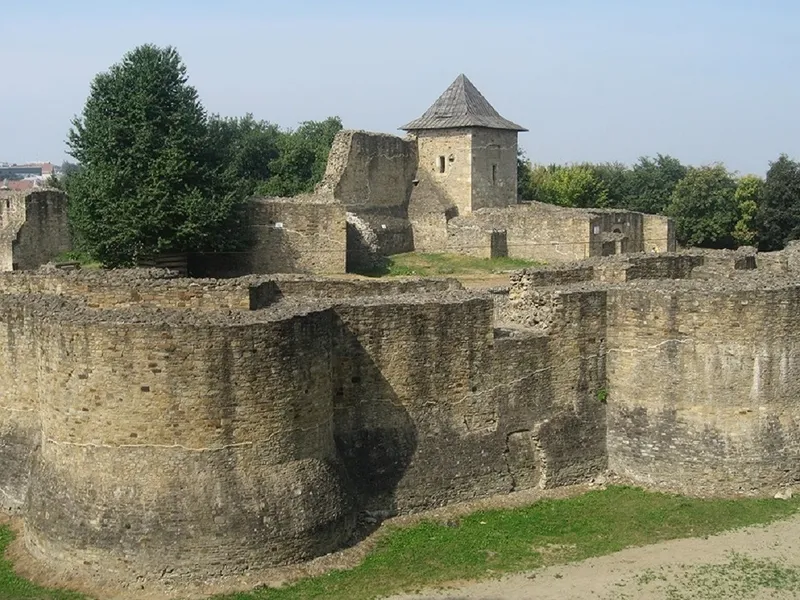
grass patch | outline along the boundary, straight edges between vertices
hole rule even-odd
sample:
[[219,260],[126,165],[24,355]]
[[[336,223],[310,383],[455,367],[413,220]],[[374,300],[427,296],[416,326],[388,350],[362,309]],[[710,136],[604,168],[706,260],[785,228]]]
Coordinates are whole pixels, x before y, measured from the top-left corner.
[[78,262],[82,268],[101,268],[102,264],[84,252],[76,251],[66,251],[58,255],[52,259],[52,262],[58,263],[71,262]]
[[217,597],[217,600],[289,600],[314,598],[364,600],[455,580],[477,579],[608,554],[625,548],[683,537],[703,536],[742,526],[761,524],[796,513],[799,501],[757,500],[700,500],[671,495],[650,493],[635,488],[612,487],[569,499],[539,501],[528,508],[479,512],[461,519],[457,527],[430,522],[392,531],[365,560],[360,566],[348,571],[336,571],[278,589],[262,588],[252,592]]
[[614,596],[615,600],[632,600],[647,594],[672,600],[693,600],[699,598],[706,600],[744,600],[757,597],[797,598],[800,594],[800,568],[788,564],[783,560],[769,560],[756,558],[736,552],[729,552],[727,561],[721,564],[669,565],[647,570],[620,585]]
[[0,600],[86,600],[85,596],[72,592],[49,589],[37,586],[30,582],[16,576],[9,561],[4,558],[4,553],[14,536],[10,529],[6,527],[0,527]]
[[[217,596],[215,600],[295,600],[315,598],[350,600],[364,600],[458,580],[484,579],[503,574],[613,553],[624,548],[684,537],[704,536],[739,527],[766,523],[796,513],[800,499],[785,501],[769,499],[705,500],[648,492],[635,488],[616,486],[568,499],[542,500],[526,508],[477,512],[448,524],[427,521],[408,528],[393,527],[359,567],[303,580],[282,588],[261,588],[248,593]],[[794,570],[766,563],[749,563],[740,556],[724,568],[726,578],[739,573],[749,573],[746,583],[731,577],[737,586],[761,585],[782,589],[798,590],[798,575]],[[15,576],[8,561],[0,558],[0,600],[85,600],[85,595],[41,588]],[[714,587],[719,568],[698,567],[692,573]],[[13,537],[9,529],[0,527],[0,557]],[[633,582],[638,587],[657,580],[666,586],[665,574],[654,574],[646,580]]]
[[359,274],[376,277],[387,276],[446,276],[483,275],[515,270],[540,265],[534,261],[504,257],[491,259],[447,254],[429,254],[412,252],[388,257],[386,264],[380,268]]

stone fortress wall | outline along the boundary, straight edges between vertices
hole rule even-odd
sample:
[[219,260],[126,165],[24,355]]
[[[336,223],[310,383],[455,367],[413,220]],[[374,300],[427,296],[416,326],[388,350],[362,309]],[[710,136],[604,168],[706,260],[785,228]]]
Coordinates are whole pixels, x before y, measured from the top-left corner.
[[[591,400],[602,375],[596,359],[581,359],[583,329],[571,327],[558,341],[531,332],[495,330],[492,299],[466,291],[454,280],[342,281],[295,277],[254,277],[222,281],[174,279],[156,271],[72,272],[42,270],[0,277],[0,370],[5,382],[0,400],[0,465],[0,506],[25,518],[25,547],[43,562],[80,571],[89,579],[162,586],[304,560],[339,548],[353,536],[358,515],[366,512],[381,517],[538,485],[551,486],[585,480],[605,469],[604,407]],[[580,304],[564,308],[562,324],[571,322]]]
[[414,139],[347,129],[338,133],[333,144],[325,177],[316,191],[344,205],[347,212],[347,270],[368,268],[381,263],[386,256],[410,251],[461,254],[484,258],[505,256],[547,262],[566,262],[598,256],[643,252],[668,252],[676,249],[673,221],[665,217],[617,210],[567,208],[536,202],[518,203],[516,193],[516,133],[504,131],[444,129],[426,133]]
[[34,269],[49,261],[61,253],[72,249],[71,240],[67,217],[67,198],[65,193],[57,190],[42,189],[25,193],[0,190],[0,272],[25,269]]
[[554,487],[587,481],[608,468],[635,481],[691,493],[773,493],[776,487],[800,480],[800,415],[795,401],[800,391],[798,244],[781,253],[707,252],[611,257],[518,272],[510,287],[488,293],[468,291],[452,280],[336,280],[298,276],[256,276],[220,281],[175,278],[163,271],[71,272],[44,270],[0,275],[0,415],[0,507],[25,519],[25,547],[43,562],[123,585],[166,586],[301,561],[335,550],[353,538],[359,514],[383,517],[531,487]]

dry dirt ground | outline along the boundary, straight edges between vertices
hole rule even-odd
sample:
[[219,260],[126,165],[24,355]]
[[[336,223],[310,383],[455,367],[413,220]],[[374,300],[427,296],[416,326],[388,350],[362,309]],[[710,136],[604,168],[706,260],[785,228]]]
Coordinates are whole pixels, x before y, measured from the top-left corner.
[[800,515],[765,526],[753,527],[701,539],[685,539],[625,550],[615,554],[488,581],[458,585],[446,590],[433,590],[412,595],[395,596],[390,600],[520,600],[524,599],[549,600],[748,600],[800,598]]

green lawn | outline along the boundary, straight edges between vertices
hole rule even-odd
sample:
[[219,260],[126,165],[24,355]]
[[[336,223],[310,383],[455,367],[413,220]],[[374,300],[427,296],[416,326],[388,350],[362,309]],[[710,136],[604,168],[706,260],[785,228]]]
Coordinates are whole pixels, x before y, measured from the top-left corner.
[[719,500],[707,501],[654,493],[626,487],[613,487],[573,498],[540,501],[527,508],[481,512],[462,518],[456,527],[430,522],[394,531],[384,539],[359,567],[306,580],[285,588],[257,590],[251,593],[220,596],[217,600],[281,600],[317,598],[352,600],[368,599],[454,580],[476,579],[607,554],[629,547],[682,537],[703,536],[738,527],[765,523],[795,513],[799,504],[797,500]]
[[92,258],[88,254],[78,251],[66,251],[53,258],[52,262],[58,263],[69,262],[78,262],[82,268],[102,268],[102,264]]
[[[610,487],[573,498],[540,501],[526,508],[478,512],[446,525],[429,521],[411,527],[391,529],[360,566],[350,570],[333,572],[278,589],[262,588],[249,593],[218,596],[215,600],[281,600],[318,598],[350,600],[369,599],[397,592],[413,590],[454,580],[477,579],[613,553],[624,548],[684,537],[704,536],[739,527],[765,523],[794,514],[800,504],[800,500],[702,500],[650,492],[628,487]],[[7,561],[0,563],[0,599],[74,600],[81,596],[44,590],[15,578]],[[11,541],[8,530],[0,529],[0,551]]]
[[478,258],[460,255],[438,254],[428,254],[413,252],[391,256],[387,260],[385,267],[360,274],[370,276],[443,276],[484,275],[509,271],[535,266],[541,264],[529,260],[506,258]]
[[9,528],[0,526],[0,600],[82,600],[86,597],[76,593],[42,588],[16,576],[13,572],[10,562],[3,557],[8,544],[12,541],[13,535]]

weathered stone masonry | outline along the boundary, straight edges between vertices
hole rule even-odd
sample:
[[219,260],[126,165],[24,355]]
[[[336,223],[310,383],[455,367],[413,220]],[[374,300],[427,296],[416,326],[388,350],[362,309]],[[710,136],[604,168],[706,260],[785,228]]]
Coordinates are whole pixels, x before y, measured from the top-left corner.
[[523,271],[514,276],[511,287],[488,295],[467,292],[452,280],[339,281],[295,276],[252,277],[222,281],[176,279],[160,271],[8,273],[0,277],[0,507],[25,519],[24,544],[40,561],[84,574],[89,580],[159,587],[241,573],[312,558],[339,548],[354,536],[358,517],[365,512],[379,518],[532,487],[552,487],[587,481],[608,468],[638,482],[690,493],[774,493],[775,488],[800,479],[798,314],[800,287],[787,261],[769,256],[766,265],[787,264],[782,273],[761,272],[759,256],[745,253],[640,255]]
[[552,486],[584,480],[605,468],[604,407],[591,401],[602,374],[596,358],[582,359],[584,329],[568,326],[578,305],[565,310],[560,341],[532,332],[494,330],[492,299],[466,292],[453,281],[343,282],[296,278],[187,281],[129,273],[40,272],[8,275],[0,281],[10,291],[0,296],[2,374],[0,449],[2,507],[24,516],[26,547],[42,561],[81,572],[93,580],[142,581],[154,585],[228,575],[311,558],[338,548],[353,535],[357,515],[365,511],[378,516],[419,510],[533,486]]
[[65,193],[57,190],[44,189],[25,193],[0,191],[0,272],[24,269],[33,269],[51,260],[61,253],[72,249],[71,240],[67,217],[67,198]]

